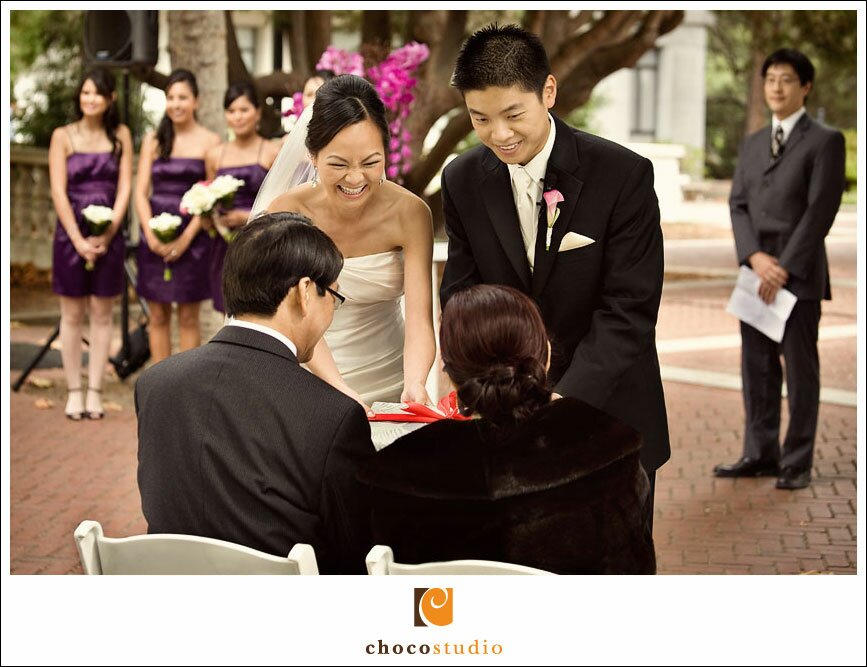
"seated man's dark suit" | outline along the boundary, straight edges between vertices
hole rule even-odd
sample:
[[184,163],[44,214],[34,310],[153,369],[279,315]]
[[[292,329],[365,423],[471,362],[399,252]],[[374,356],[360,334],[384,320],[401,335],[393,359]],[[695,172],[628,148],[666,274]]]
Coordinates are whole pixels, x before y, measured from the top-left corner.
[[138,417],[139,457],[138,477],[143,511],[151,533],[183,533],[222,539],[285,557],[296,542],[313,545],[321,573],[363,573],[365,552],[371,547],[367,535],[368,511],[355,476],[359,464],[374,452],[368,423],[360,405],[301,367],[293,354],[281,341],[262,332],[226,325],[207,345],[171,357],[145,371],[136,384],[135,398]]

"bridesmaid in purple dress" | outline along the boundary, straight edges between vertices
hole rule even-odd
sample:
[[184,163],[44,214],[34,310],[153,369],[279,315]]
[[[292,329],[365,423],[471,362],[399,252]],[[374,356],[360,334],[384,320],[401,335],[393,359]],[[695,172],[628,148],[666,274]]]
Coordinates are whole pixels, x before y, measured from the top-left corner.
[[[245,224],[248,218],[257,193],[268,170],[273,163],[279,149],[278,145],[261,137],[256,130],[261,117],[260,105],[254,86],[246,82],[232,84],[227,90],[224,99],[225,115],[227,126],[234,134],[234,139],[210,150],[206,156],[206,171],[209,180],[221,175],[230,175],[245,182],[236,193],[232,209],[217,213],[217,222],[225,229],[232,230]],[[210,269],[211,292],[214,308],[224,313],[221,281],[223,263],[228,245],[221,235],[217,235],[213,242]]]
[[[143,141],[140,154],[135,195],[135,205],[141,228],[141,241],[138,248],[138,293],[148,301],[151,316],[149,331],[151,355],[155,363],[171,355],[170,332],[172,304],[177,302],[180,345],[181,350],[193,349],[201,343],[199,316],[201,301],[210,298],[208,271],[211,243],[198,216],[182,215],[182,227],[177,237],[169,243],[161,243],[147,224],[152,217],[164,212],[181,215],[179,208],[181,197],[192,185],[205,178],[204,157],[208,150],[219,143],[219,136],[198,123],[195,114],[198,103],[198,86],[194,75],[187,70],[177,69],[170,74],[166,88],[166,112],[156,132],[148,134]],[[168,264],[171,268],[171,280],[165,280],[164,270]]]
[[[60,296],[61,316],[60,332],[61,350],[68,391],[65,413],[69,419],[79,421],[84,418],[101,419],[104,415],[101,399],[102,383],[109,352],[112,324],[113,299],[123,290],[124,239],[118,232],[128,205],[131,188],[133,151],[130,130],[119,122],[114,79],[106,70],[95,68],[85,75],[76,95],[76,121],[53,131],[49,149],[49,170],[52,198],[58,218],[53,247],[52,290]],[[81,213],[89,205],[104,206],[113,210],[110,227],[99,236],[93,236]],[[81,388],[81,345],[85,313],[89,310],[89,337],[88,386],[86,399]]]

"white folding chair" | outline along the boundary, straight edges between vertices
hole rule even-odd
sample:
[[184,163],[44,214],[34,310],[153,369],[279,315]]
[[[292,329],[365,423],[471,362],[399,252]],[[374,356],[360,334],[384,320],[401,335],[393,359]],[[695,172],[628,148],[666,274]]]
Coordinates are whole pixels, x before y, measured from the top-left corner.
[[520,565],[495,561],[466,559],[460,560],[414,564],[403,564],[395,562],[392,549],[388,546],[378,545],[372,548],[365,559],[369,575],[523,575],[552,575],[555,573]]
[[160,534],[140,535],[123,538],[106,538],[99,522],[86,520],[77,527],[74,534],[84,571],[87,575],[138,574],[258,574],[281,575],[318,575],[318,568],[313,547],[306,544],[295,544],[286,559],[226,541],[190,535],[172,534]]

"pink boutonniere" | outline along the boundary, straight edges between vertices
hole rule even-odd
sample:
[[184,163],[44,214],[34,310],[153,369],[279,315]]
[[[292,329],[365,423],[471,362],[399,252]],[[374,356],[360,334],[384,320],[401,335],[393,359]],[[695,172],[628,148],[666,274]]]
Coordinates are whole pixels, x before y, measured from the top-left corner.
[[547,223],[546,246],[546,252],[550,249],[553,227],[559,217],[560,211],[557,205],[565,199],[558,189],[552,189],[543,193],[543,197],[547,207]]

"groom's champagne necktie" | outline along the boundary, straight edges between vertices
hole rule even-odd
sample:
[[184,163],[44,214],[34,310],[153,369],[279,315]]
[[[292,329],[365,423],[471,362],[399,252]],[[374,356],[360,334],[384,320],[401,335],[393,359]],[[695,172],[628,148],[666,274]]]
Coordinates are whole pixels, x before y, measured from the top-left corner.
[[533,185],[533,177],[522,167],[518,167],[514,172],[513,176],[515,201],[520,224],[522,237],[531,271],[533,270],[534,262],[536,239],[538,231],[537,208],[535,199],[536,189]]
[[771,145],[771,155],[773,160],[778,159],[784,150],[784,145],[783,141],[784,137],[784,132],[782,126],[778,125],[773,135]]

